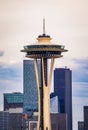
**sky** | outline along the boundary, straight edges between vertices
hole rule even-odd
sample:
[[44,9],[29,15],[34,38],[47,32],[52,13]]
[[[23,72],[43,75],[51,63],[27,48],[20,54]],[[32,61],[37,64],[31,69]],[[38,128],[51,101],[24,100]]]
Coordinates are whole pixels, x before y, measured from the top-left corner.
[[62,58],[55,60],[55,67],[64,67],[66,66],[72,70],[72,78],[73,84],[72,82],[73,96],[73,112],[74,130],[77,130],[77,121],[83,120],[83,106],[88,104],[88,50],[88,1],[86,0],[7,0],[0,0],[0,94],[1,98],[0,103],[0,110],[2,110],[3,102],[3,93],[10,92],[21,91],[22,93],[23,89],[23,59],[26,59],[24,53],[23,53],[19,51],[23,49],[23,46],[29,44],[34,43],[38,40],[35,39],[39,36],[38,35],[43,33],[42,23],[43,19],[44,18],[45,18],[46,24],[45,23],[46,27],[45,29],[46,33],[50,35],[52,39],[52,42],[57,44],[64,45],[67,50],[68,48],[68,52],[64,53],[63,54],[63,58]]

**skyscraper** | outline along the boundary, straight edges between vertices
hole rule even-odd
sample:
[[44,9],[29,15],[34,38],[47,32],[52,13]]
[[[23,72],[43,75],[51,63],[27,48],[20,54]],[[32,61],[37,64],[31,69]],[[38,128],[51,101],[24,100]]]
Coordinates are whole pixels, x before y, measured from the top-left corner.
[[71,74],[71,70],[66,68],[56,68],[54,71],[54,93],[51,94],[51,97],[58,96],[58,106],[59,104],[58,108],[59,108],[58,112],[63,113],[67,113],[68,119],[68,130],[72,130],[72,81],[71,76],[72,78]]
[[34,61],[32,60],[24,60],[23,63],[23,78],[24,76],[23,82],[23,86],[24,96],[23,109],[24,113],[25,113],[30,116],[33,112],[34,111],[38,111],[38,97],[37,86],[35,74],[34,65]]
[[88,106],[84,106],[84,130],[88,130]]

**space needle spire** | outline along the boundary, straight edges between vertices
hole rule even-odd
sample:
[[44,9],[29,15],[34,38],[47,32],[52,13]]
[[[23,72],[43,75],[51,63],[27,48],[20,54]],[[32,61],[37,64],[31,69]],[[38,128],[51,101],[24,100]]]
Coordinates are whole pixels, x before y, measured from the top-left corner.
[[45,18],[43,18],[43,35],[45,35]]

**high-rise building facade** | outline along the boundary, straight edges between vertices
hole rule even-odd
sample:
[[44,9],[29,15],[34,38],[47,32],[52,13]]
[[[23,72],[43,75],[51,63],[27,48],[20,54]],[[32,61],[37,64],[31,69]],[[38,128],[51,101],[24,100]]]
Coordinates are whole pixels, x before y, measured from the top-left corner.
[[[20,113],[16,112],[18,113],[9,113],[9,121],[8,130],[22,130],[22,113]],[[4,128],[4,130],[5,130],[5,129]]]
[[6,111],[0,111],[0,130],[22,130],[22,113],[17,113],[19,112],[15,113],[17,112],[13,113],[10,113]]
[[58,97],[58,106],[59,104],[58,108],[59,108],[58,112],[63,113],[67,113],[68,119],[68,130],[72,130],[72,79],[71,70],[66,68],[56,68],[54,71],[54,93],[51,94],[51,97],[53,97],[57,95]]
[[[24,60],[23,63],[23,91],[24,95],[23,104],[23,113],[26,114],[27,118],[26,120],[23,120],[23,129],[26,130],[26,129],[28,130],[29,128],[29,123],[28,123],[30,120],[32,116],[33,118],[34,112],[38,112],[38,94],[37,85],[35,72],[34,65],[34,61],[32,60]],[[40,66],[38,61],[38,68],[40,72]]]
[[84,106],[84,130],[88,130],[88,106]]
[[31,115],[33,111],[38,111],[38,95],[37,86],[36,79],[35,75],[34,62],[33,60],[24,60],[23,63],[23,79],[24,77],[23,82],[23,87],[24,97],[23,108],[23,112],[30,116]]
[[8,128],[9,122],[9,112],[1,111],[0,112],[0,130],[9,130],[9,126]]

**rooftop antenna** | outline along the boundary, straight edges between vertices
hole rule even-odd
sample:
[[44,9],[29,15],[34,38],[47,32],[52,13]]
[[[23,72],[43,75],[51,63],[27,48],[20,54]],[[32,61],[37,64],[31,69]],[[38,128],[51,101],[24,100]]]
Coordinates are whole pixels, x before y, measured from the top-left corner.
[[43,34],[45,34],[45,17],[43,20]]

